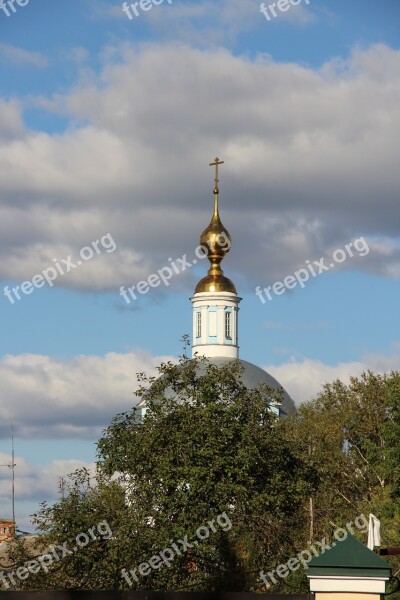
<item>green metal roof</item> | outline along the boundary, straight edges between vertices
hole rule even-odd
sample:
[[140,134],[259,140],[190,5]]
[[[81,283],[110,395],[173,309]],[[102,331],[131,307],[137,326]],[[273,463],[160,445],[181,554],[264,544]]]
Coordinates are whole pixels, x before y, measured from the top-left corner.
[[312,559],[308,565],[308,576],[316,575],[335,576],[341,575],[345,576],[376,577],[391,577],[391,566],[385,561],[349,534],[343,542],[333,542],[331,549]]

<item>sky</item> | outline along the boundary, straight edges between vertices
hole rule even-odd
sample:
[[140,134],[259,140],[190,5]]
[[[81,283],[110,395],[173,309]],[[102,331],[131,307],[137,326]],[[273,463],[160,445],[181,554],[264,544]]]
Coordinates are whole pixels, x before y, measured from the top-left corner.
[[[115,0],[23,0],[9,4],[5,0],[0,10],[0,464],[0,517],[11,517],[11,425],[15,433],[16,516],[20,531],[33,531],[30,518],[44,499],[51,503],[59,497],[59,478],[82,466],[93,468],[98,438],[115,415],[135,405],[136,372],[155,374],[160,361],[176,360],[183,351],[181,337],[193,329],[190,299],[197,281],[207,273],[206,260],[195,259],[200,234],[211,218],[214,171],[208,165],[217,155],[226,162],[220,168],[220,215],[233,240],[222,268],[235,283],[240,296],[239,333],[240,357],[261,366],[277,378],[298,404],[316,397],[325,383],[371,371],[384,373],[400,367],[399,285],[400,269],[399,193],[400,59],[400,3],[396,0],[303,0],[271,6],[254,0],[143,0],[134,9]],[[167,273],[173,262],[177,266],[170,279],[153,288],[139,283],[160,272]],[[121,287],[136,288],[128,303],[120,293]]]

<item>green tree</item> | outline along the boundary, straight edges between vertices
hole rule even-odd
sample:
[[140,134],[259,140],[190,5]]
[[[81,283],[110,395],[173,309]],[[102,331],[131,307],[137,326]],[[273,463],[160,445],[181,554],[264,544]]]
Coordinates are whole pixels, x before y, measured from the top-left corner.
[[[313,472],[292,452],[290,444],[279,434],[276,419],[269,410],[269,403],[281,400],[280,392],[263,386],[249,391],[240,380],[241,366],[235,362],[224,367],[216,367],[205,359],[183,360],[178,365],[166,364],[161,366],[158,380],[144,378],[139,395],[146,398],[147,410],[142,423],[138,419],[135,410],[117,417],[98,444],[102,468],[108,476],[120,471],[130,478],[129,499],[133,509],[141,512],[141,538],[150,556],[183,536],[196,540],[196,529],[222,513],[229,516],[233,526],[230,532],[219,530],[173,561],[168,569],[153,570],[150,577],[142,577],[137,586],[155,589],[248,589],[258,587],[260,569],[271,561],[276,561],[290,543],[290,527],[300,505],[313,486]],[[136,564],[133,556],[130,564]]]
[[[189,360],[184,356],[177,366],[169,363],[159,366],[159,379],[139,375],[142,385],[137,395],[146,399],[147,410],[143,419],[138,419],[138,409],[117,416],[98,443],[99,460],[97,478],[91,483],[88,473],[80,472],[71,477],[66,498],[53,506],[44,506],[35,517],[46,545],[67,543],[72,548],[78,535],[104,520],[109,524],[113,536],[92,543],[51,567],[48,573],[41,572],[21,583],[20,588],[38,589],[68,587],[87,589],[129,589],[133,589],[208,590],[247,590],[260,588],[259,570],[278,565],[283,557],[290,555],[299,522],[299,510],[315,487],[315,471],[306,465],[293,445],[281,435],[278,420],[269,410],[269,402],[281,400],[280,392],[263,386],[249,391],[240,380],[241,366],[236,362],[219,368],[204,359]],[[167,548],[179,548],[169,563],[149,569],[142,565]],[[27,548],[14,549],[24,563],[30,558]]]
[[17,539],[10,545],[7,563],[3,567],[2,589],[16,590],[75,589],[112,589],[117,587],[120,574],[121,547],[119,541],[124,539],[124,526],[128,514],[124,492],[119,483],[103,477],[99,471],[94,478],[87,469],[79,469],[66,479],[65,498],[51,506],[43,502],[40,509],[33,517],[33,523],[37,526],[40,536],[31,538]]
[[[307,540],[317,540],[332,533],[333,529],[355,519],[359,515],[373,513],[380,519],[383,545],[400,546],[400,372],[393,372],[384,376],[367,372],[356,378],[352,377],[348,386],[339,380],[325,386],[316,399],[301,406],[297,414],[279,424],[284,438],[296,441],[300,450],[300,456],[317,470],[320,485],[310,497],[303,508],[309,513],[308,528],[299,533],[298,544],[307,545]],[[388,558],[396,570],[400,567],[399,559]],[[366,542],[366,533],[361,540]]]

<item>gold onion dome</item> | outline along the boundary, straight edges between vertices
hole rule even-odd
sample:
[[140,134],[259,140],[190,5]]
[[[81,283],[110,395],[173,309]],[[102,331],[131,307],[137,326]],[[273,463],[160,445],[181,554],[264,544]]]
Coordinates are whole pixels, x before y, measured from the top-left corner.
[[195,293],[216,292],[224,292],[237,293],[235,286],[231,280],[224,276],[223,271],[220,265],[225,255],[229,252],[231,245],[231,236],[220,220],[218,202],[219,193],[218,182],[218,165],[224,163],[217,157],[214,163],[210,163],[210,167],[215,165],[216,169],[214,196],[214,212],[209,225],[202,233],[200,237],[200,243],[211,264],[207,276],[202,279],[196,286]]

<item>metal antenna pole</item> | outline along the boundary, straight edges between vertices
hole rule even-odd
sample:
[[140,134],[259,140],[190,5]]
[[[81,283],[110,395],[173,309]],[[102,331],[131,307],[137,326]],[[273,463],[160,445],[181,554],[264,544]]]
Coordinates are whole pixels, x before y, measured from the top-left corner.
[[15,524],[15,465],[16,467],[15,461],[14,440],[14,426],[11,426],[12,438],[12,462],[11,466],[12,472],[12,517]]
[[65,481],[64,477],[60,477],[59,480],[60,481],[59,486],[60,491],[62,500],[66,499],[65,498]]
[[[14,439],[14,426],[11,426],[12,449],[12,459],[11,463],[5,464],[1,464],[0,467],[7,467],[11,469],[12,473],[12,520],[15,525],[15,466],[16,466],[15,462]],[[14,528],[14,536],[15,534],[15,526]]]

